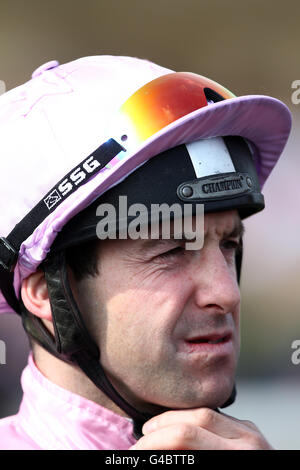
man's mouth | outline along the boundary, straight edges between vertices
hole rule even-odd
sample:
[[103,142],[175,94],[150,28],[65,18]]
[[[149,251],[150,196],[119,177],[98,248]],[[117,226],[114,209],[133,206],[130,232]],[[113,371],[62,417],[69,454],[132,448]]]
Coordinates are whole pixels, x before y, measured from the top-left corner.
[[230,340],[233,334],[229,333],[225,333],[227,334],[216,334],[198,337],[190,338],[192,339],[187,339],[186,342],[191,343],[199,344],[202,343],[213,344],[217,344],[225,342]]
[[185,339],[182,346],[184,352],[191,353],[206,353],[224,355],[232,354],[233,350],[233,336],[232,332],[223,332],[221,333],[215,333],[206,335],[196,336],[189,338]]

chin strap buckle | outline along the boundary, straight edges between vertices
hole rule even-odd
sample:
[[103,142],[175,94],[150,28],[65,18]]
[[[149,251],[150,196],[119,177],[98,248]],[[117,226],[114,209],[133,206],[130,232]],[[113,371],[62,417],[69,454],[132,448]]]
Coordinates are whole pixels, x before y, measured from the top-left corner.
[[18,252],[10,243],[6,238],[2,237],[0,237],[0,266],[1,266],[7,271],[12,272],[17,262],[18,256]]

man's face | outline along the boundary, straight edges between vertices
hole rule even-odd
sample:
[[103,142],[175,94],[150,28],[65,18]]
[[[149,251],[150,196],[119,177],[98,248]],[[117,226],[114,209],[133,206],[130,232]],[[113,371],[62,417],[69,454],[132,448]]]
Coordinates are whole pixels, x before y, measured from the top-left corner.
[[100,348],[102,364],[113,384],[128,401],[143,411],[151,411],[157,406],[172,408],[213,407],[222,405],[229,397],[233,387],[239,349],[239,328],[240,294],[236,277],[235,256],[241,236],[241,222],[236,211],[205,214],[205,234],[204,245],[201,250],[186,250],[184,241],[174,239],[168,240],[109,240],[99,243],[99,259],[100,273],[98,277],[85,279],[79,283],[80,306],[88,321],[89,330]]

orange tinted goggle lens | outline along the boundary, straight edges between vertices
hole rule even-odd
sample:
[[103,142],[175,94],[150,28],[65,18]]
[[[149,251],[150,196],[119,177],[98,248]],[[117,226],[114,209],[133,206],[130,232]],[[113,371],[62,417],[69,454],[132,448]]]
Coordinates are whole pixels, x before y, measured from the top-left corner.
[[226,99],[234,98],[236,96],[224,87],[213,81],[202,76],[196,74],[184,72],[175,72],[163,76],[153,80],[145,85],[134,93],[121,107],[120,112],[129,124],[131,129],[131,135],[133,130],[137,141],[142,142],[153,135],[160,130],[183,116],[188,114],[207,105],[207,97],[210,92],[217,93],[221,98]]

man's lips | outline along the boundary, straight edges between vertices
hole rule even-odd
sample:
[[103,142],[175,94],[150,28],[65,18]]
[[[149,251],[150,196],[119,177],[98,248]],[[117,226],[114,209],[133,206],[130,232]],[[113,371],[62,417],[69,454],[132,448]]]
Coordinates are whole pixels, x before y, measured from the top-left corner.
[[233,338],[233,334],[230,330],[225,332],[212,333],[205,335],[199,335],[195,336],[185,339],[181,344],[181,351],[188,354],[193,353],[208,353],[214,355],[231,355],[234,351]]
[[212,334],[194,336],[190,338],[185,339],[186,342],[191,343],[195,343],[199,344],[200,343],[217,344],[219,343],[228,341],[232,339],[232,332],[228,331],[227,332],[211,333]]

